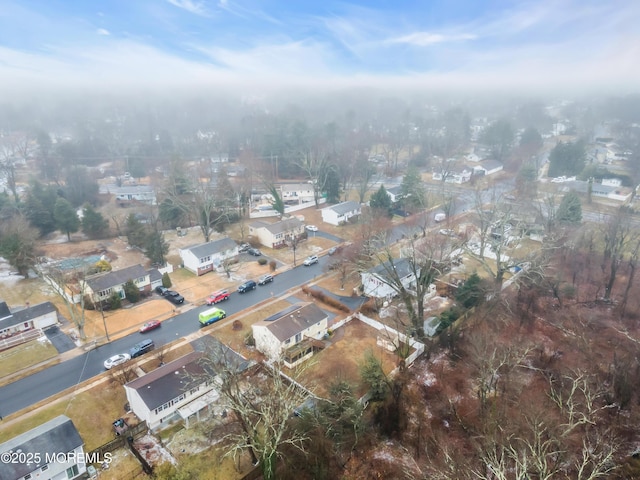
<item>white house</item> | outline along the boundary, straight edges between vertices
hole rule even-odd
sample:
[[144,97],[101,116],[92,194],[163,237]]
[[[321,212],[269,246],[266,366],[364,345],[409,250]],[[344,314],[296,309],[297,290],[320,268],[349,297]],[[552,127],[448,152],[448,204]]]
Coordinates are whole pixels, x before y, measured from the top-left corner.
[[401,201],[400,200],[402,196],[402,185],[397,185],[386,189],[386,191],[392,203],[397,203],[395,202]]
[[2,458],[0,465],[0,479],[5,480],[34,480],[39,479],[66,480],[80,478],[87,478],[86,454],[83,448],[84,443],[72,421],[63,414],[51,420],[9,440],[0,445],[0,454]]
[[270,248],[280,248],[286,246],[287,242],[294,238],[297,238],[304,234],[305,231],[303,222],[294,216],[274,223],[268,223],[261,221],[256,221],[249,225],[249,234],[257,238],[263,246]]
[[323,222],[338,226],[343,224],[353,217],[361,214],[361,206],[358,202],[352,201],[347,201],[329,207],[323,208],[321,212]]
[[87,277],[82,287],[85,295],[89,295],[95,303],[107,300],[115,291],[123,300],[125,297],[124,285],[131,279],[141,292],[149,292],[151,288],[150,274],[142,265],[138,264],[118,270],[102,273]]
[[440,181],[444,180],[445,183],[453,183],[460,184],[468,182],[471,178],[473,173],[473,169],[465,166],[457,168],[453,168],[449,170],[437,170],[433,171],[432,175],[432,179],[435,180]]
[[252,330],[256,348],[271,359],[282,358],[287,367],[292,367],[312,356],[315,346],[313,340],[319,340],[326,334],[328,327],[328,315],[313,303],[300,303],[291,306],[267,318],[252,325]]
[[[188,354],[162,366],[124,385],[127,400],[131,409],[140,420],[145,420],[151,430],[161,429],[178,421],[185,421],[187,429],[191,421],[199,421],[202,414],[208,410],[219,398],[219,394],[215,388],[215,361],[204,361],[205,354],[199,350]],[[222,361],[231,368],[237,368],[240,372],[249,365],[246,360],[228,347],[219,344],[216,351],[211,353],[219,354]]]
[[[364,294],[369,297],[379,298],[388,300],[396,296],[399,292],[397,284],[393,280],[397,276],[400,280],[404,288],[410,290],[416,287],[416,277],[411,266],[410,260],[406,258],[395,260],[387,261],[361,273],[361,278]],[[393,271],[398,272],[393,275]]]
[[122,186],[113,188],[112,192],[115,197],[116,203],[121,206],[124,206],[137,203],[152,205],[156,205],[156,195],[154,189],[148,185],[124,185]]
[[481,161],[479,165],[473,167],[474,173],[482,175],[491,175],[503,170],[504,167],[502,163],[496,160],[492,159],[486,159]]
[[310,183],[297,183],[295,184],[281,184],[279,187],[283,202],[288,205],[293,204],[299,204],[307,202],[314,202],[314,186]]
[[31,306],[29,305],[23,309],[11,311],[5,302],[0,302],[0,338],[5,338],[15,334],[30,330],[37,329],[43,330],[58,323],[58,313],[56,307],[50,302],[46,302]]
[[235,241],[227,237],[189,247],[185,249],[179,249],[179,254],[185,269],[190,271],[199,276],[222,266],[223,261],[236,258],[239,255],[238,246]]

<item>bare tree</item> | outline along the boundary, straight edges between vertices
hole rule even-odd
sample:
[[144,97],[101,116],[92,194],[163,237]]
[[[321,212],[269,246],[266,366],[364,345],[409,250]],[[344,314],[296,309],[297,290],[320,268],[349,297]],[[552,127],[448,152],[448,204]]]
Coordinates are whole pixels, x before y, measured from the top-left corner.
[[323,150],[319,148],[312,148],[302,153],[298,165],[305,173],[307,177],[312,184],[314,193],[314,201],[317,209],[319,206],[319,199],[326,186],[327,180],[327,173],[330,167],[329,158]]
[[606,278],[605,283],[603,300],[610,301],[614,285],[617,279],[618,269],[630,244],[640,238],[640,234],[630,221],[630,216],[626,211],[619,209],[617,213],[609,218],[603,226],[602,236],[603,240],[603,255],[601,269]]
[[292,378],[283,375],[276,364],[270,365],[262,363],[249,369],[231,359],[227,348],[222,346],[215,350],[208,352],[203,362],[217,372],[217,382],[225,405],[235,416],[239,425],[239,432],[229,432],[225,438],[232,444],[227,455],[235,457],[243,452],[248,451],[255,465],[260,465],[265,479],[274,479],[276,474],[277,460],[281,458],[285,447],[292,447],[304,452],[304,443],[307,438],[306,434],[288,427],[293,411],[310,397],[310,393]]

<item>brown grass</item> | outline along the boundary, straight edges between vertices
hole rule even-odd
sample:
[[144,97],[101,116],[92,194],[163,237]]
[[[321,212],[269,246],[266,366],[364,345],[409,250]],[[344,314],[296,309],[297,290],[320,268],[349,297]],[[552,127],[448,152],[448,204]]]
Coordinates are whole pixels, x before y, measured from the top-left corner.
[[344,304],[338,300],[330,296],[325,294],[323,291],[305,286],[302,286],[301,289],[303,292],[311,296],[321,302],[342,312],[349,313],[351,309]]
[[25,344],[0,352],[0,378],[18,371],[27,368],[55,357],[58,353],[55,347],[49,342],[41,342],[38,340],[34,340]]

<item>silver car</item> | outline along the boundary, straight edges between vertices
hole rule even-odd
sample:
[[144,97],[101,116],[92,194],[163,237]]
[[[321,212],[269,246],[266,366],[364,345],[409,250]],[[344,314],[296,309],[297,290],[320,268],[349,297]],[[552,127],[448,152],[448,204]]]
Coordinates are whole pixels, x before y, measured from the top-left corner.
[[121,353],[123,354],[118,354],[111,357],[104,361],[104,368],[108,370],[118,365],[122,364],[131,359],[131,356],[127,353]]

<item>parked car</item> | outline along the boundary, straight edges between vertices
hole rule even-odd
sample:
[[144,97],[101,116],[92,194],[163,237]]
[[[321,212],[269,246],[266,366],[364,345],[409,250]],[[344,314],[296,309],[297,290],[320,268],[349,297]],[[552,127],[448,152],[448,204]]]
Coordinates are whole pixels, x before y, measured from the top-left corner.
[[229,299],[229,294],[228,290],[221,290],[214,292],[207,297],[206,300],[207,305],[217,304],[218,303]]
[[319,259],[317,255],[313,255],[308,257],[303,261],[304,266],[309,266],[319,262]]
[[239,253],[247,252],[251,247],[248,243],[244,243],[239,246]]
[[269,274],[263,274],[258,280],[258,285],[265,285],[268,283],[273,282],[274,278],[273,275]]
[[161,326],[161,322],[157,320],[151,320],[151,321],[144,323],[142,327],[139,330],[140,333],[145,333],[160,327]]
[[255,281],[251,280],[245,282],[238,287],[238,292],[240,293],[244,293],[251,290],[255,290],[257,285]]
[[260,250],[255,248],[249,248],[247,251],[247,253],[253,256],[261,256],[262,254]]
[[166,298],[173,303],[177,305],[183,303],[185,299],[184,298],[184,297],[177,292],[176,291],[168,290],[165,295]]
[[332,247],[328,250],[328,255],[333,255],[338,251],[338,247],[336,246]]
[[204,311],[199,314],[199,322],[201,327],[209,325],[213,323],[222,319],[226,318],[226,312],[216,307]]
[[165,296],[169,289],[163,286],[156,286],[155,289],[156,293],[161,294],[159,295]]
[[313,232],[317,232],[318,231],[318,227],[314,225],[306,225],[306,229]]
[[129,354],[131,358],[136,358],[150,351],[154,348],[154,343],[152,339],[148,339],[140,342],[134,345],[130,350]]
[[128,425],[124,419],[120,418],[118,419],[112,423],[114,428],[115,433],[118,437],[119,436],[121,435],[129,429]]
[[118,354],[111,357],[104,361],[104,368],[108,370],[118,365],[122,364],[131,359],[130,355],[126,353],[121,353],[123,354]]
[[437,232],[439,232],[439,234],[444,235],[450,237],[455,237],[456,235],[454,231],[450,229],[441,229]]

